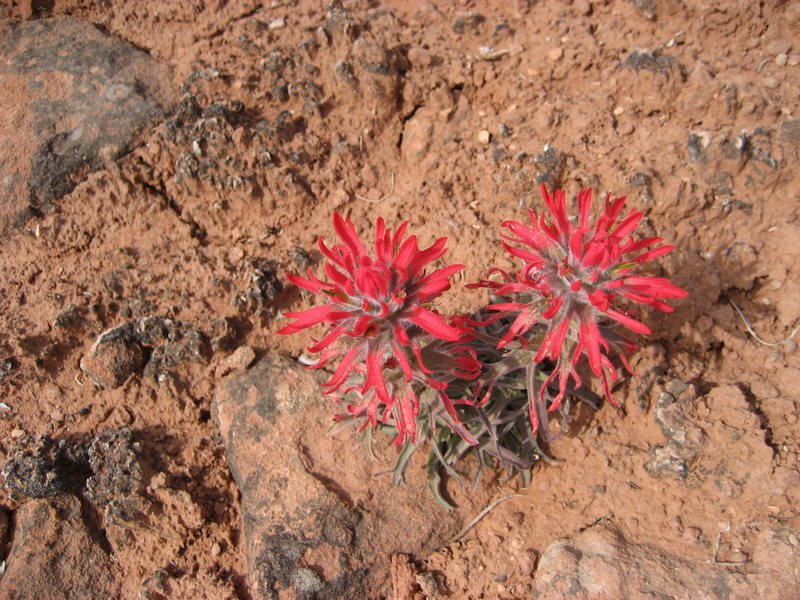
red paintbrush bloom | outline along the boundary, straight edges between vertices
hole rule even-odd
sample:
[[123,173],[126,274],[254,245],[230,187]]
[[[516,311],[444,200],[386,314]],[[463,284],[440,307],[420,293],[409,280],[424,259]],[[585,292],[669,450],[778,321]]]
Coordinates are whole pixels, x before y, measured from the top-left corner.
[[[401,224],[393,234],[380,217],[377,221],[374,258],[358,238],[353,223],[334,212],[333,227],[343,243],[328,248],[320,237],[319,248],[329,261],[324,267],[329,281],[321,281],[308,271],[308,278],[287,274],[290,281],[303,288],[327,296],[329,302],[302,312],[286,313],[294,322],[282,328],[278,333],[291,334],[320,323],[328,324],[328,332],[307,350],[323,354],[314,367],[321,367],[333,358],[342,358],[335,372],[326,385],[329,394],[336,393],[356,375],[363,383],[345,388],[344,393],[355,390],[362,400],[347,407],[351,415],[367,414],[365,424],[387,423],[392,416],[398,431],[397,444],[417,439],[416,418],[420,410],[419,401],[411,383],[416,380],[436,389],[448,413],[455,416],[452,404],[443,391],[446,386],[424,362],[422,342],[435,339],[451,342],[460,342],[465,334],[462,327],[452,325],[426,305],[450,288],[449,276],[465,267],[454,265],[425,274],[425,266],[445,254],[446,238],[440,238],[429,248],[421,250],[414,235],[404,239],[407,223]],[[379,417],[379,405],[385,405]]]
[[[537,323],[544,323],[548,328],[533,359],[537,363],[547,359],[558,362],[556,368],[541,389],[542,402],[546,386],[558,376],[559,392],[549,409],[554,411],[563,399],[570,375],[578,387],[581,383],[574,368],[581,356],[586,354],[592,372],[601,378],[605,395],[612,404],[617,404],[610,391],[611,383],[617,380],[617,373],[608,356],[610,350],[617,352],[630,372],[625,353],[636,348],[625,336],[609,332],[604,323],[613,320],[638,333],[649,334],[650,329],[619,307],[618,303],[623,297],[668,313],[674,309],[662,300],[685,297],[687,293],[663,278],[631,275],[631,271],[639,264],[666,254],[675,249],[671,244],[652,247],[663,240],[656,237],[636,240],[631,236],[644,214],[632,211],[618,222],[626,197],[613,199],[607,194],[603,212],[592,227],[589,217],[592,189],[582,190],[577,196],[578,218],[571,222],[567,213],[565,192],[557,189],[551,196],[543,183],[541,191],[550,216],[529,211],[531,222],[529,227],[513,220],[502,223],[510,232],[502,243],[505,250],[525,263],[514,277],[499,269],[491,269],[505,278],[505,283],[482,281],[469,287],[489,287],[497,295],[523,294],[532,296],[532,300],[494,304],[488,307],[500,311],[491,321],[509,314],[517,316],[497,347],[503,347],[516,338],[527,345],[526,333]],[[529,408],[534,432],[539,425],[534,408]]]

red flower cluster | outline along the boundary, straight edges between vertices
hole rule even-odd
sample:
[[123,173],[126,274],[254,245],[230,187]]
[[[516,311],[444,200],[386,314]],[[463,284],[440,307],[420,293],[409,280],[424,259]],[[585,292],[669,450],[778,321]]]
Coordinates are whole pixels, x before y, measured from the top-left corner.
[[[558,365],[541,389],[542,398],[548,383],[559,377],[559,391],[549,410],[555,410],[565,395],[570,375],[578,388],[582,384],[574,368],[582,355],[587,355],[591,371],[601,378],[606,398],[616,405],[610,389],[618,374],[607,355],[612,349],[621,356],[627,370],[631,371],[623,352],[636,348],[628,339],[615,333],[603,333],[597,325],[608,318],[637,333],[650,334],[649,328],[618,307],[618,300],[625,298],[667,312],[674,310],[662,300],[685,297],[687,293],[663,278],[631,275],[631,271],[639,264],[669,253],[675,247],[670,245],[653,246],[661,242],[661,238],[653,237],[636,241],[631,235],[643,217],[643,212],[631,212],[617,223],[624,207],[625,197],[611,198],[606,196],[603,212],[592,227],[590,220],[591,188],[580,192],[577,198],[578,218],[572,223],[567,213],[565,191],[557,190],[551,195],[542,183],[541,192],[550,216],[529,211],[531,226],[514,221],[502,223],[512,235],[504,235],[503,247],[513,256],[523,261],[523,266],[513,277],[501,269],[491,269],[490,273],[500,273],[505,283],[485,280],[469,287],[489,287],[497,295],[525,294],[525,300],[495,304],[489,307],[499,312],[491,321],[507,315],[517,316],[500,342],[499,348],[518,338],[526,346],[533,341],[539,344],[534,361],[553,360]],[[524,335],[537,323],[546,323],[547,330],[542,340],[528,340]],[[530,416],[534,433],[538,427],[535,407],[530,406]]]
[[326,334],[307,350],[323,354],[313,368],[321,367],[333,358],[341,358],[336,371],[327,384],[328,394],[354,392],[359,401],[347,405],[348,416],[366,415],[364,426],[392,421],[398,432],[395,444],[418,441],[417,418],[420,411],[420,402],[412,381],[434,389],[446,412],[445,420],[471,443],[477,443],[461,425],[452,402],[444,392],[449,379],[477,377],[481,369],[473,350],[465,345],[470,332],[454,320],[450,322],[427,305],[450,288],[449,277],[465,266],[453,265],[426,274],[424,267],[445,254],[446,238],[440,238],[429,248],[421,250],[414,235],[404,239],[408,223],[402,223],[393,234],[379,217],[377,221],[374,258],[358,238],[353,222],[334,212],[333,226],[342,243],[329,247],[319,238],[320,250],[329,261],[324,267],[329,281],[320,280],[308,270],[308,279],[288,274],[290,281],[303,288],[327,296],[328,302],[302,312],[285,313],[295,321],[277,333],[290,334],[321,323],[329,325]]

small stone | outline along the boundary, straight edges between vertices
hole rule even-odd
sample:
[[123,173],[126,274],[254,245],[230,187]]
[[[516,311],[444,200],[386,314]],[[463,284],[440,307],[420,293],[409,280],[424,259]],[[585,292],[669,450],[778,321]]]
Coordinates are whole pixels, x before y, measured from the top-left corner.
[[792,45],[788,40],[782,39],[778,39],[769,43],[767,47],[767,53],[774,55],[783,54],[787,54],[792,49]]
[[617,126],[617,132],[621,135],[625,136],[632,134],[635,129],[634,125],[631,122],[627,121],[622,123]]
[[256,355],[252,348],[245,345],[238,348],[221,363],[217,370],[217,376],[219,377],[236,370],[244,370],[248,368],[255,359]]
[[349,195],[343,188],[338,188],[331,194],[329,202],[332,208],[336,208],[344,204],[349,199]]
[[478,141],[483,144],[487,144],[489,143],[491,139],[491,135],[489,131],[487,130],[482,130],[478,132],[477,137]]
[[591,14],[592,8],[591,4],[586,0],[575,0],[573,5],[577,14],[581,16],[587,16]]
[[222,552],[222,548],[221,548],[220,544],[215,542],[212,546],[211,549],[211,556],[215,558],[219,556]]
[[50,417],[53,421],[58,422],[63,422],[64,418],[64,414],[59,410],[55,409],[50,413]]
[[553,62],[560,60],[563,56],[563,49],[560,47],[555,47],[548,51],[547,55]]
[[782,67],[787,65],[788,61],[788,55],[784,53],[780,53],[782,54],[778,54],[775,58],[775,62],[777,66],[781,66]]
[[284,18],[279,18],[274,20],[269,23],[269,29],[279,29],[285,27],[286,23]]
[[747,555],[742,552],[737,550],[732,553],[728,558],[727,556],[727,562],[736,563],[744,563],[748,561]]
[[407,55],[409,60],[413,66],[426,67],[430,66],[432,63],[432,57],[429,51],[420,47],[414,47],[409,50]]
[[231,264],[236,264],[240,262],[243,258],[245,253],[241,248],[237,247],[231,247],[228,252],[228,259]]
[[624,113],[625,109],[624,108],[620,106],[616,106],[613,110],[613,115],[618,116]]
[[687,527],[683,533],[683,537],[686,541],[695,542],[699,540],[702,534],[701,530],[695,527]]
[[17,429],[13,429],[10,433],[11,437],[17,439],[26,434],[23,430],[16,428]]
[[482,46],[478,48],[477,57],[482,60],[491,61],[495,61],[500,59],[509,54],[511,52],[507,49],[496,49],[490,46]]
[[773,77],[767,77],[762,81],[765,88],[771,89],[775,89],[779,87],[781,83],[777,78]]
[[250,135],[244,127],[240,127],[235,129],[231,136],[233,143],[237,146],[248,146],[251,140]]

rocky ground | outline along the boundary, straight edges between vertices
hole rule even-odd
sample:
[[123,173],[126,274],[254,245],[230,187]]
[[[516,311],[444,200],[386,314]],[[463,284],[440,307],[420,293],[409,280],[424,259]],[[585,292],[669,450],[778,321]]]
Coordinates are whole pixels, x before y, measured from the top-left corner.
[[[800,596],[799,367],[794,333],[798,317],[800,1],[587,0],[490,2],[316,1],[13,0],[0,6],[0,326],[1,598],[256,598],[339,599],[789,598]],[[397,455],[388,438],[376,438],[373,460],[348,432],[328,432],[333,407],[320,395],[317,375],[297,365],[307,339],[277,336],[285,312],[311,303],[283,275],[321,264],[315,238],[332,234],[331,213],[338,209],[366,235],[379,215],[395,226],[405,219],[424,242],[449,236],[447,261],[468,265],[439,305],[444,312],[471,312],[486,302],[485,291],[463,288],[493,266],[512,267],[499,243],[499,224],[539,206],[539,183],[576,193],[583,186],[624,196],[647,216],[642,235],[659,234],[678,248],[651,270],[690,291],[672,314],[642,315],[653,330],[632,359],[639,377],[622,380],[616,391],[624,406],[576,410],[568,433],[549,448],[564,463],[537,465],[530,487],[485,471],[473,492],[446,482],[457,510],[445,511],[428,494],[422,456],[412,464],[405,485],[394,488],[388,475]]]

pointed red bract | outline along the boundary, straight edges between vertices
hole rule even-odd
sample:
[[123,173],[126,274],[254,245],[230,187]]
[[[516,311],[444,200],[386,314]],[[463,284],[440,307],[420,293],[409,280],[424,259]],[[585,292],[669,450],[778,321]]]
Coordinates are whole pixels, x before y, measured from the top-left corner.
[[[618,375],[607,354],[612,350],[620,355],[629,371],[625,354],[636,347],[626,338],[614,333],[612,341],[603,338],[608,324],[618,323],[637,333],[649,334],[650,330],[617,304],[623,297],[668,313],[672,308],[662,300],[686,297],[687,293],[664,278],[629,275],[637,265],[671,252],[675,246],[665,245],[648,248],[663,241],[656,237],[635,241],[632,236],[644,213],[632,211],[618,222],[626,199],[605,197],[604,209],[593,226],[589,222],[592,188],[580,191],[577,198],[578,218],[572,221],[567,212],[565,191],[556,189],[551,195],[542,183],[541,193],[549,214],[530,211],[530,226],[511,220],[503,223],[509,234],[504,234],[502,245],[510,254],[524,263],[514,276],[497,269],[504,282],[485,280],[467,287],[488,287],[499,297],[521,293],[532,298],[525,305],[517,301],[488,306],[515,319],[497,347],[504,347],[517,338],[525,345],[538,341],[540,345],[532,360],[538,362],[548,359],[556,362],[555,370],[541,389],[541,402],[550,382],[558,378],[558,392],[548,409],[556,409],[566,393],[569,377],[577,388],[581,383],[573,367],[582,356],[587,356],[591,371],[600,378],[606,397],[616,405],[610,390]],[[544,324],[548,329],[541,340],[529,340],[530,332],[536,324]],[[539,426],[535,409],[530,407],[531,426],[534,432]]]
[[[407,223],[403,223],[393,232],[387,228],[382,218],[377,218],[374,254],[370,253],[359,238],[352,222],[335,212],[333,218],[334,230],[343,243],[327,246],[320,237],[319,248],[329,262],[323,266],[329,281],[320,280],[309,271],[308,278],[287,275],[298,286],[326,297],[327,303],[299,312],[285,313],[293,322],[278,330],[279,334],[291,334],[321,323],[328,325],[328,330],[321,340],[309,347],[309,351],[324,353],[316,368],[337,357],[341,359],[333,376],[325,385],[328,393],[338,398],[350,391],[358,398],[346,405],[349,416],[364,416],[364,426],[390,422],[397,430],[396,444],[418,440],[417,414],[421,411],[417,388],[432,387],[449,422],[466,431],[450,411],[452,404],[442,392],[450,379],[476,377],[481,363],[462,344],[469,334],[467,322],[446,318],[430,307],[430,303],[450,288],[449,278],[465,266],[453,265],[426,273],[425,267],[445,253],[446,238],[439,238],[430,248],[420,249],[415,235],[404,239]],[[436,364],[424,365],[422,344],[440,344],[439,340],[450,345],[444,359],[436,354]]]

